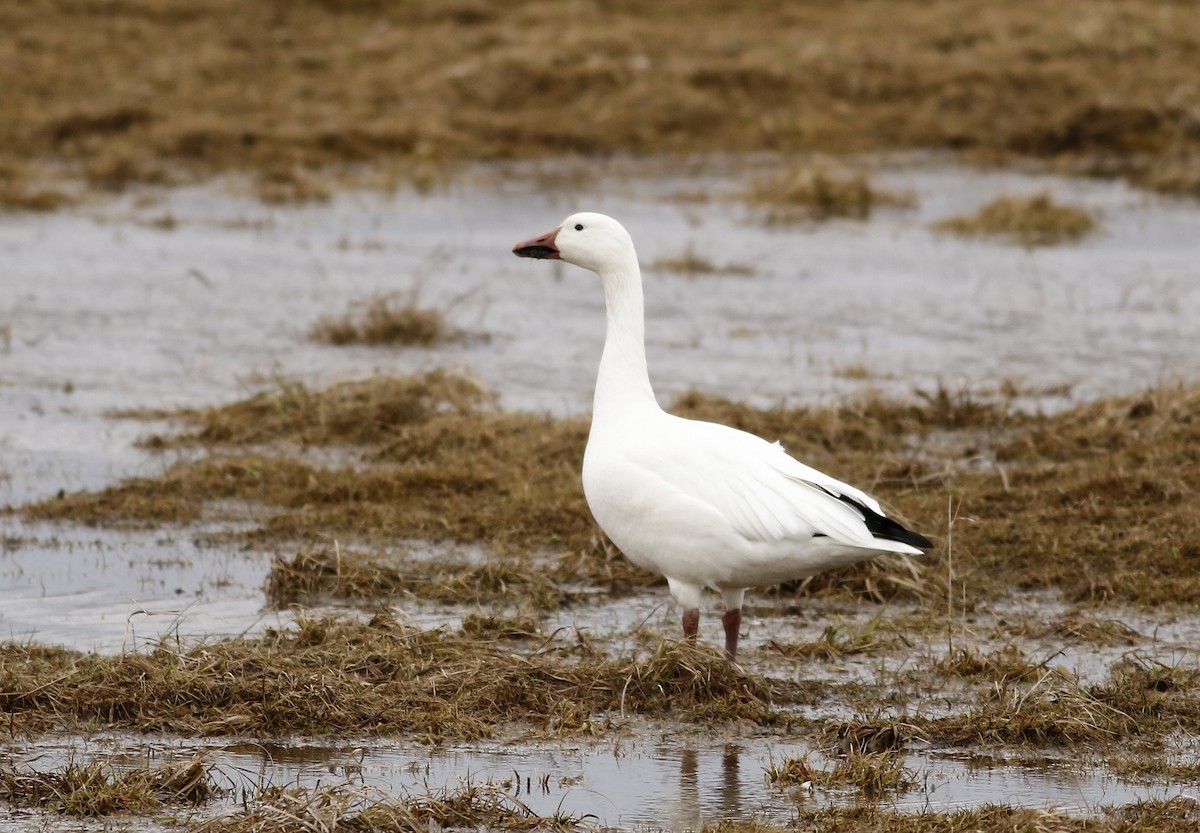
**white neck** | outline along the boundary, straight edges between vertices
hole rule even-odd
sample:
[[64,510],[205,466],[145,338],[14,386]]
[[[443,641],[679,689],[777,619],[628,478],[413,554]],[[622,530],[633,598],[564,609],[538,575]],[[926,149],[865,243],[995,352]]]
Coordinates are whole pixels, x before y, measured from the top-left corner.
[[593,407],[593,424],[636,408],[658,408],[649,380],[645,352],[643,294],[640,270],[635,253],[631,250],[614,265],[600,272],[606,300],[607,326],[605,343],[598,374]]

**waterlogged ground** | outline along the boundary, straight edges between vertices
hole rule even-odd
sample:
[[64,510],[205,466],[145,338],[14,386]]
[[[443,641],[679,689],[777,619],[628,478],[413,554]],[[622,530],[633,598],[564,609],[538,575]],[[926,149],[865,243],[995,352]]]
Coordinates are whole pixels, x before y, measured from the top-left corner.
[[[470,376],[498,396],[498,408],[568,419],[586,415],[603,335],[603,300],[592,276],[573,268],[512,258],[512,243],[550,229],[570,210],[614,213],[633,231],[645,272],[650,370],[663,402],[695,389],[759,407],[834,405],[873,394],[925,403],[914,391],[1003,400],[1017,412],[1061,413],[1084,403],[1196,382],[1200,213],[1195,203],[1154,196],[1119,183],[964,169],[929,157],[861,161],[876,185],[906,196],[911,205],[878,207],[868,219],[777,224],[733,197],[780,160],[610,161],[600,173],[550,163],[481,167],[436,192],[342,193],[325,204],[283,208],[238,195],[238,183],[138,193],[46,214],[0,217],[5,296],[0,299],[0,502],[14,508],[105,489],[133,477],[155,484],[209,453],[198,444],[152,451],[139,438],[191,430],[179,409],[201,409],[302,383],[312,392],[377,373],[401,377],[440,368]],[[700,722],[670,709],[654,717],[634,688],[597,702],[590,717],[559,713],[555,729],[525,715],[475,741],[443,736],[433,745],[380,730],[231,731],[169,732],[98,716],[48,695],[56,730],[16,731],[42,684],[9,703],[10,731],[0,743],[0,764],[27,773],[100,762],[118,773],[201,759],[221,793],[198,807],[125,822],[131,828],[171,828],[229,813],[273,787],[360,790],[372,796],[418,796],[486,783],[539,816],[587,816],[604,827],[682,830],[727,820],[785,824],[802,811],[867,802],[906,813],[1008,805],[1100,816],[1103,807],[1200,794],[1193,705],[1200,620],[1189,606],[1155,606],[1091,576],[1093,593],[976,588],[967,580],[898,572],[856,595],[752,595],[744,626],[743,670],[783,715]],[[298,632],[320,645],[313,618],[327,614],[369,625],[383,605],[412,632],[460,635],[471,650],[591,664],[645,657],[676,634],[678,616],[662,589],[617,571],[610,582],[545,562],[551,583],[533,595],[524,577],[475,593],[498,558],[487,545],[447,547],[401,536],[387,544],[331,534],[317,543],[255,533],[269,521],[255,498],[238,491],[198,521],[164,522],[120,504],[116,526],[99,515],[0,514],[0,633],[13,657],[53,646],[97,654],[100,663],[165,652],[185,668],[232,641]],[[330,347],[307,338],[316,320],[378,293],[414,291],[470,337],[431,348]],[[1067,247],[1032,248],[935,232],[930,225],[1007,195],[1043,192],[1091,212],[1100,230]],[[766,772],[792,758],[829,773],[847,756],[837,727],[890,727],[904,736],[892,753],[899,779],[871,789],[863,777],[775,783]],[[367,550],[414,574],[444,566],[465,583],[460,594],[396,582],[378,598],[345,589],[350,565]],[[279,591],[280,563],[316,547],[336,565],[313,591]],[[306,439],[284,450],[305,464],[370,468],[380,455]],[[918,525],[938,538],[937,571],[951,576],[952,503]],[[1180,424],[1195,408],[1153,397],[1115,408],[1130,419],[1171,412]],[[980,726],[997,702],[1007,710],[977,736],[949,722],[978,700]],[[43,829],[54,816],[10,806],[0,818],[23,829]],[[1191,487],[1149,479],[1164,505],[1187,506]],[[679,662],[707,680],[721,661],[685,656]],[[1163,725],[1138,736],[1134,704]],[[909,489],[940,480],[914,464]],[[1065,703],[1064,712],[1039,724],[1028,714]],[[713,600],[701,627],[713,639],[719,606]],[[638,664],[617,672],[627,688],[643,674]],[[961,466],[987,469],[976,449]],[[1072,492],[1064,518],[1087,501]],[[166,710],[156,726],[184,726]],[[64,679],[89,661],[66,660]]]
[[[395,796],[456,790],[469,775],[471,783],[495,785],[545,818],[562,811],[606,828],[669,830],[695,829],[724,820],[754,818],[782,826],[793,818],[795,802],[815,809],[846,798],[805,787],[781,788],[764,774],[774,762],[814,752],[808,744],[775,739],[678,737],[669,734],[649,742],[623,738],[615,742],[583,744],[525,744],[518,750],[492,744],[431,749],[385,741],[364,745],[235,741],[218,744],[179,741],[172,738],[93,737],[85,743],[10,745],[4,763],[48,769],[98,757],[128,770],[191,760],[198,755],[213,764],[213,777],[230,793],[207,813],[230,809],[242,794],[258,794],[266,784],[314,788],[341,784]],[[1119,805],[1140,801],[1168,799],[1180,793],[1179,787],[1127,783],[1099,768],[1068,759],[1047,759],[1032,767],[990,766],[953,753],[918,751],[904,761],[922,780],[887,802],[898,810],[912,812],[930,808],[957,809],[1037,801],[1063,811],[1090,814],[1099,803]]]

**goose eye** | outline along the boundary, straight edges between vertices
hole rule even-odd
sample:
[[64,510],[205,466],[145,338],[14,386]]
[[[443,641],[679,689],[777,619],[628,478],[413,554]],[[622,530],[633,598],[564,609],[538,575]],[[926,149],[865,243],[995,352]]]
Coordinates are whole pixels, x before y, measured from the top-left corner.
[[582,223],[576,223],[574,227],[576,231],[582,231],[584,227]]

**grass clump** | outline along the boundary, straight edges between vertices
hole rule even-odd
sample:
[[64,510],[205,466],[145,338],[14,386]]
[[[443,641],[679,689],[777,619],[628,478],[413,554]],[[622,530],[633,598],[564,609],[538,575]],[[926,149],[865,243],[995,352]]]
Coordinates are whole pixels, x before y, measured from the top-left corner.
[[836,172],[822,166],[801,165],[792,167],[777,175],[754,182],[741,197],[751,205],[764,209],[767,221],[773,223],[785,223],[809,220],[817,221],[837,218],[866,219],[874,208],[881,205],[907,205],[912,202],[909,198],[882,190],[872,185],[864,173],[851,174]]
[[[795,821],[789,829],[803,830],[807,833],[947,833],[1128,833],[1187,833],[1194,830],[1200,821],[1200,801],[1181,796],[1166,800],[1156,800],[1100,809],[1096,815],[1076,816],[1052,810],[991,805],[940,812],[931,810],[912,811],[865,803],[847,807],[797,808]],[[723,822],[708,830],[721,833],[775,833],[783,828],[766,827],[756,822]]]
[[338,316],[321,316],[308,333],[311,340],[338,346],[357,344],[400,346],[429,346],[462,340],[466,334],[447,323],[445,316],[439,309],[419,306],[415,293],[406,296],[380,295],[351,304],[348,311]]
[[892,752],[869,753],[854,751],[838,758],[831,769],[824,769],[813,765],[808,755],[797,758],[789,758],[778,764],[772,761],[767,770],[769,781],[779,785],[792,785],[825,790],[852,789],[869,798],[877,798],[883,795],[903,792],[915,786],[914,773],[905,767],[903,754]]
[[254,802],[228,811],[199,825],[194,833],[291,833],[296,830],[317,831],[362,831],[366,833],[406,833],[429,830],[570,831],[579,828],[584,820],[559,811],[548,818],[537,815],[521,802],[494,785],[469,783],[453,789],[447,788],[425,794],[400,797],[382,796],[366,789],[344,786],[271,790]]
[[[202,453],[151,476],[19,507],[28,518],[110,525],[156,525],[253,517],[256,528],[225,535],[258,548],[334,539],[365,546],[390,546],[399,538],[482,544],[504,555],[546,552],[564,560],[555,580],[572,576],[611,587],[655,581],[609,548],[590,516],[578,478],[588,429],[586,421],[497,411],[477,384],[440,373],[417,377],[344,383],[319,392],[291,385],[213,410],[178,414],[196,427],[158,444],[202,447]],[[1200,387],[1179,387],[1092,403],[1052,414],[1021,413],[1006,404],[943,389],[900,402],[868,397],[825,409],[759,408],[693,392],[671,409],[684,416],[723,422],[775,440],[804,462],[874,493],[902,520],[938,541],[948,515],[959,518],[953,528],[955,582],[968,585],[972,602],[1023,590],[1055,589],[1082,607],[1112,600],[1147,606],[1200,604],[1200,518],[1191,499],[1200,487]],[[872,599],[945,597],[943,551],[937,550],[923,558],[883,557],[855,567],[783,585],[784,593],[849,594]],[[326,468],[300,460],[293,444],[335,446],[354,461]]]
[[526,614],[518,614],[511,616],[500,616],[477,613],[464,615],[460,628],[463,634],[480,638],[509,639],[545,638],[540,623],[536,618]]
[[933,741],[957,745],[994,744],[1071,745],[1083,743],[1104,744],[1140,735],[1144,729],[1132,716],[1086,690],[1049,672],[1031,686],[1001,685],[981,693],[973,707],[961,713],[934,720],[917,721],[926,735]]
[[1003,196],[983,207],[977,215],[954,217],[935,223],[935,229],[965,236],[980,235],[998,236],[1027,247],[1050,246],[1076,241],[1097,228],[1097,222],[1084,209],[1054,202],[1046,191],[1026,198]]
[[152,769],[135,769],[122,772],[104,763],[70,764],[57,770],[42,772],[6,766],[0,768],[0,800],[15,806],[30,807],[71,816],[96,817],[119,813],[153,813],[161,810],[165,804],[202,804],[221,792],[211,777],[210,769],[197,759],[185,764],[170,764]]
[[402,562],[324,547],[304,548],[290,559],[276,556],[266,581],[265,594],[268,601],[279,608],[299,604],[311,605],[329,598],[374,604],[403,596],[445,603],[470,604],[503,604],[517,602],[541,610],[560,608],[575,597],[561,586],[557,572],[532,563],[497,560],[478,565],[457,564],[440,559],[427,562]]
[[196,426],[196,430],[174,438],[156,437],[146,443],[157,448],[175,445],[244,446],[281,441],[310,445],[353,444],[361,445],[382,443],[409,425],[426,423],[443,414],[480,412],[494,401],[494,396],[473,379],[437,370],[411,377],[380,377],[337,383],[322,391],[313,391],[303,384],[277,380],[276,387],[238,402],[201,411],[186,410],[170,415]]
[[1113,665],[1105,682],[1084,687],[1053,671],[1042,671],[1015,654],[996,663],[978,655],[962,654],[951,657],[977,677],[990,681],[992,686],[979,692],[973,705],[965,711],[937,719],[914,718],[914,723],[929,740],[956,745],[992,744],[1051,745],[1134,743],[1153,749],[1178,732],[1192,734],[1200,730],[1200,670],[1169,666],[1132,655]]
[[680,274],[692,277],[703,275],[732,276],[747,276],[753,274],[753,268],[747,265],[734,263],[722,265],[717,264],[705,257],[700,255],[688,248],[681,256],[673,258],[662,258],[655,261],[651,268],[658,272]]
[[684,644],[664,643],[645,656],[622,660],[600,659],[579,646],[562,646],[552,641],[523,652],[510,651],[491,633],[427,631],[403,625],[383,612],[367,623],[346,619],[304,619],[293,628],[269,631],[260,638],[211,641],[188,647],[159,646],[149,653],[102,656],[13,645],[0,646],[0,701],[11,731],[34,734],[57,729],[105,728],[199,736],[370,733],[410,736],[419,740],[470,739],[523,729],[555,736],[590,734],[606,721],[626,716],[681,716],[700,721],[748,720],[767,725],[783,719],[771,703],[793,696],[741,673],[718,653]]
[[769,648],[788,658],[803,659],[834,660],[856,655],[871,655],[889,651],[904,643],[904,639],[890,628],[882,617],[875,617],[860,630],[848,632],[836,622],[827,625],[819,640],[798,644],[782,644],[772,639],[768,644]]
[[1012,644],[997,651],[982,653],[972,646],[958,648],[934,663],[931,669],[944,676],[952,676],[977,681],[988,681],[1002,686],[1011,682],[1035,680],[1039,676],[1046,663],[1034,661]]

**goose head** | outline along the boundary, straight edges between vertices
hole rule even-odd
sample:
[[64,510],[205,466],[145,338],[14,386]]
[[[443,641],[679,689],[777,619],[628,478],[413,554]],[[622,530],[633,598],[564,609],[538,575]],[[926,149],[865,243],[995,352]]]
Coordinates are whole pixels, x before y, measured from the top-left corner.
[[632,239],[622,225],[610,217],[599,213],[583,212],[570,215],[555,229],[534,239],[517,244],[512,250],[517,256],[541,259],[559,259],[598,273],[602,273],[635,257]]

